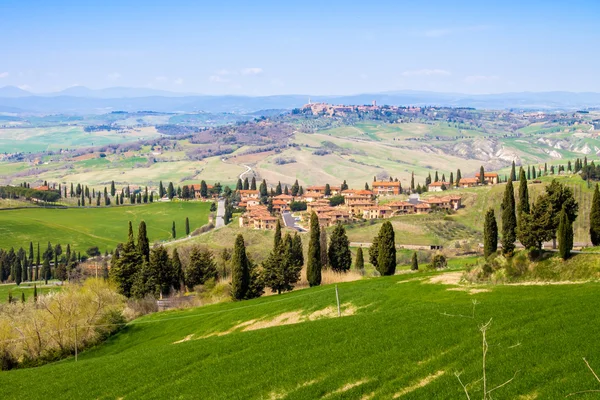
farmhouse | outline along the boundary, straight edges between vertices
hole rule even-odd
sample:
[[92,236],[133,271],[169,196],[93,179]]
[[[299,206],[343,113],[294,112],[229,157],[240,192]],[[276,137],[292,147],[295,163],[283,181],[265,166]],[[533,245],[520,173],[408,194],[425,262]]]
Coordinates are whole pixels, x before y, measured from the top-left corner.
[[[499,178],[498,174],[496,173],[485,173],[484,171],[484,180],[486,184],[493,185],[498,184]],[[479,180],[480,180],[480,173],[476,173],[475,177]]]
[[458,186],[461,188],[469,188],[474,187],[479,185],[479,180],[476,178],[461,178]]
[[373,206],[367,208],[363,210],[363,219],[376,219],[389,218],[393,215],[393,211],[391,207],[387,206]]
[[428,185],[428,191],[431,192],[440,192],[449,188],[450,188],[450,184],[447,182],[437,181],[439,182],[433,182]]
[[401,193],[401,182],[378,181],[374,181],[372,185],[373,192],[377,195],[384,195],[382,196],[391,195],[397,195]]
[[386,205],[389,207],[393,210],[396,215],[401,214],[410,214],[415,213],[415,204],[408,202],[400,201],[396,201],[398,202],[393,202]]
[[[325,195],[326,187],[327,186],[310,186],[306,188],[307,192],[312,193],[317,193]],[[339,194],[340,190],[340,186],[330,186],[330,191],[331,195],[335,195]]]
[[272,216],[267,209],[266,206],[259,205],[252,207],[248,207],[246,212],[240,216],[239,221],[239,227],[247,227],[256,229],[271,230],[275,229],[277,220],[277,217]]
[[258,190],[239,190],[241,198],[242,197],[254,198],[258,199],[260,196],[260,194]]

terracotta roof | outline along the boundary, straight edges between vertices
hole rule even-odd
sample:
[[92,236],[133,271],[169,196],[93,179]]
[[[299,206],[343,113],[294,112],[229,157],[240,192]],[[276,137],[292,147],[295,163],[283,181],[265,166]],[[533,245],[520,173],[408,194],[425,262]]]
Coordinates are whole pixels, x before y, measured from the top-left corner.
[[43,191],[48,191],[52,190],[47,186],[46,185],[42,186],[39,186],[34,188],[34,190]]
[[475,178],[461,178],[459,182],[459,184],[468,183],[479,183],[479,179]]
[[374,187],[400,187],[401,185],[400,181],[396,182],[382,181],[383,182],[377,181],[376,181],[372,183],[373,188]]
[[292,200],[294,197],[290,195],[282,194],[281,195],[275,196],[274,199],[283,199]]
[[433,186],[435,187],[439,186],[441,187],[442,185],[447,186],[449,186],[449,183],[447,182],[437,181],[439,182],[433,182],[429,184],[429,186]]
[[[496,173],[488,173],[484,172],[484,177],[498,177],[498,174]],[[480,177],[480,173],[476,173],[475,177]]]
[[247,194],[245,195],[252,194],[259,194],[259,191],[257,190],[239,190],[240,194]]
[[415,208],[423,209],[430,208],[431,208],[431,205],[428,203],[420,203],[415,206]]

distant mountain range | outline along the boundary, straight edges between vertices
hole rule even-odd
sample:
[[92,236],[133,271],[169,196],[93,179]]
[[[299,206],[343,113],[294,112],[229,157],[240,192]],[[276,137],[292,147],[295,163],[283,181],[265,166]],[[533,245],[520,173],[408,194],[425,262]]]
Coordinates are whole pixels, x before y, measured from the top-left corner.
[[600,107],[600,93],[546,92],[531,92],[473,95],[468,94],[413,91],[399,91],[341,96],[285,95],[263,96],[257,97],[232,95],[214,96],[171,92],[151,89],[118,87],[102,89],[91,89],[80,86],[72,87],[59,92],[43,94],[37,94],[12,86],[0,87],[0,112],[19,113],[46,113],[95,114],[116,111],[196,112],[201,111],[216,113],[221,112],[247,113],[268,109],[291,109],[306,104],[309,98],[314,102],[320,101],[336,104],[370,104],[376,100],[378,104],[399,105],[429,105],[478,108],[485,109],[571,110]]

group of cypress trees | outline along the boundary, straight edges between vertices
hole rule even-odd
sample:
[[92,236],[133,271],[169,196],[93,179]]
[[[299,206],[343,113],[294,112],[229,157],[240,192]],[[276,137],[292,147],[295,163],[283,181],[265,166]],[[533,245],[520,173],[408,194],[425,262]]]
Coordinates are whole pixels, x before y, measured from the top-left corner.
[[[525,248],[532,250],[540,250],[544,242],[551,240],[559,241],[559,255],[564,259],[569,258],[573,245],[573,223],[577,216],[578,206],[571,189],[554,180],[545,188],[545,193],[541,195],[532,203],[530,201],[525,170],[520,167],[519,176],[519,202],[516,206],[512,176],[512,172],[506,185],[501,207],[502,231],[502,254],[510,256],[514,253],[517,238]],[[484,256],[488,257],[497,252],[498,229],[493,209],[489,209],[486,214],[484,225]],[[590,236],[600,225],[600,205],[597,205],[598,224],[591,223],[590,230]],[[592,206],[593,213],[595,202]]]
[[185,282],[182,265],[176,249],[174,249],[171,258],[163,246],[156,246],[150,250],[145,221],[142,221],[139,226],[137,244],[135,241],[131,222],[129,222],[129,232],[127,242],[118,245],[113,255],[111,262],[110,277],[118,286],[120,293],[128,297],[142,298],[149,294],[159,297],[164,294],[168,294],[174,289],[181,289]]
[[57,279],[64,281],[68,279],[70,271],[74,269],[82,259],[80,253],[72,252],[69,244],[64,253],[61,244],[53,245],[49,242],[45,250],[41,253],[39,242],[37,245],[37,255],[34,254],[34,247],[32,242],[30,242],[28,253],[22,247],[16,252],[13,247],[7,251],[0,249],[0,282],[13,282],[19,285],[23,282],[42,280]]
[[273,248],[267,259],[263,263],[263,281],[265,286],[270,288],[274,292],[279,293],[292,290],[300,278],[300,273],[304,263],[304,259],[301,239],[297,232],[293,237],[288,233],[282,238],[280,221],[277,222]]

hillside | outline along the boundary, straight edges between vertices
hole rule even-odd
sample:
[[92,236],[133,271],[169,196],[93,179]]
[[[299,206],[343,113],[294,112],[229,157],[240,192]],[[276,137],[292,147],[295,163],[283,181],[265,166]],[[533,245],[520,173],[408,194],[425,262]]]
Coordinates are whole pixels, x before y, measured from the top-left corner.
[[[325,286],[239,303],[228,303],[181,311],[159,313],[136,320],[104,345],[81,354],[77,363],[72,358],[37,368],[3,372],[0,396],[5,399],[66,398],[224,398],[273,398],[302,399],[326,397],[331,399],[354,398],[451,399],[464,398],[464,392],[453,373],[458,372],[474,399],[481,396],[481,340],[480,324],[492,320],[487,336],[489,347],[486,366],[488,389],[501,384],[516,375],[513,381],[494,392],[496,398],[544,399],[562,398],[569,393],[596,388],[597,384],[582,360],[583,356],[598,370],[600,366],[600,355],[592,338],[600,333],[595,317],[600,301],[600,285],[596,283],[543,286],[483,286],[477,291],[452,290],[455,286],[428,283],[429,272],[339,284],[343,318],[336,318],[334,286]],[[478,301],[473,318],[473,299]]]

